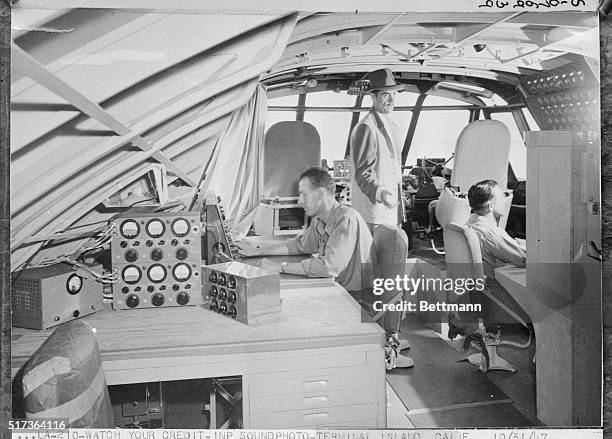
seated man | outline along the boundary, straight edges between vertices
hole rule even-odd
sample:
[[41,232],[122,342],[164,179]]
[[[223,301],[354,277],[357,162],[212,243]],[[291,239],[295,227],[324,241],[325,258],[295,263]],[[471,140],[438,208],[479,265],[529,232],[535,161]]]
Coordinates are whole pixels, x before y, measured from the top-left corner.
[[[466,224],[470,228],[474,230],[479,239],[484,273],[486,277],[486,283],[489,290],[501,288],[495,280],[495,268],[508,264],[520,267],[526,267],[526,254],[523,243],[510,237],[507,232],[497,225],[497,221],[504,214],[505,200],[505,193],[495,180],[484,180],[471,186],[468,192],[468,199],[472,212]],[[465,335],[473,332],[476,327],[475,316],[467,315],[470,313],[458,313],[449,315],[449,338],[452,339],[459,334]]]
[[[264,258],[260,267],[270,271],[300,275],[310,277],[332,277],[349,292],[356,292],[372,288],[372,280],[367,271],[371,262],[370,254],[372,243],[372,238],[367,225],[359,213],[351,207],[340,205],[335,199],[335,182],[325,169],[312,167],[300,175],[298,187],[300,196],[299,203],[303,205],[306,214],[312,218],[309,226],[302,235],[282,241],[259,246],[255,246],[247,240],[236,243],[241,254],[247,256],[311,254],[311,257],[300,262],[275,262]],[[396,363],[399,367],[407,362],[408,357],[399,358]],[[396,339],[398,334],[392,334]]]
[[479,238],[484,271],[487,279],[495,279],[495,268],[508,264],[520,267],[526,267],[526,252],[523,243],[510,237],[506,231],[497,226],[497,221],[504,213],[505,201],[505,194],[501,187],[493,180],[484,180],[473,185],[468,192],[468,198],[472,213],[467,223],[476,233]]

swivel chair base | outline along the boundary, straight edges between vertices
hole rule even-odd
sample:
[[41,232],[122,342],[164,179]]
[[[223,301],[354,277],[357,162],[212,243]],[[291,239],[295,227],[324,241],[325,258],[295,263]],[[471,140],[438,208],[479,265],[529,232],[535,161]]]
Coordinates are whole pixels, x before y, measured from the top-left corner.
[[481,352],[467,356],[467,359],[470,363],[477,366],[484,374],[490,370],[500,370],[513,373],[517,368],[497,354],[497,348],[501,343],[501,332],[494,334],[487,332],[481,319],[479,321],[479,328],[476,333],[467,337],[463,349],[467,349],[471,343],[475,343],[480,348]]

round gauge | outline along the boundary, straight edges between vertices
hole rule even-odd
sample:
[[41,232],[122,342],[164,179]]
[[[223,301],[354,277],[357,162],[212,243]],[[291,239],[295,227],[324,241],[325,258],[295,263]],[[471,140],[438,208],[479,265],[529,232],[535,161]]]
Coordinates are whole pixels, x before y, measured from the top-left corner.
[[171,227],[172,231],[176,236],[183,237],[187,235],[190,231],[190,225],[188,221],[186,219],[182,218],[177,218],[171,223]]
[[166,277],[166,273],[167,275],[166,269],[163,265],[159,264],[154,264],[149,267],[147,274],[147,278],[148,277],[150,281],[157,283],[162,282]]
[[233,276],[229,276],[228,281],[228,287],[233,289],[236,288],[236,281],[234,277]]
[[160,261],[162,258],[163,260],[163,252],[160,248],[156,248],[152,250],[150,256],[153,261]]
[[76,274],[71,274],[68,278],[66,284],[66,288],[67,292],[71,295],[76,295],[81,289],[83,285],[83,279],[79,276]]
[[217,274],[213,271],[212,271],[209,276],[208,280],[210,281],[208,282],[216,283],[217,281]]
[[125,256],[124,256],[126,260],[127,261],[131,263],[135,262],[138,258],[138,253],[137,251],[133,249],[130,249],[125,252]]
[[162,236],[164,234],[165,230],[165,226],[163,222],[159,219],[151,219],[146,225],[146,230],[149,235],[150,236],[154,238],[158,238]]
[[182,282],[180,281],[185,281],[191,277],[191,270],[190,266],[185,263],[180,263],[176,265],[175,265],[173,269],[173,276],[177,281]]
[[218,293],[217,287],[213,285],[210,290],[209,295],[213,297],[216,297]]
[[119,229],[122,236],[128,239],[132,239],[139,235],[140,229],[139,224],[135,220],[131,219],[127,219],[121,223]]
[[141,278],[142,274],[140,270],[137,266],[133,265],[127,265],[122,271],[122,277],[123,281],[129,284],[134,284],[139,282]]
[[227,282],[227,281],[226,277],[224,273],[221,273],[219,276],[219,284],[223,286],[225,286]]

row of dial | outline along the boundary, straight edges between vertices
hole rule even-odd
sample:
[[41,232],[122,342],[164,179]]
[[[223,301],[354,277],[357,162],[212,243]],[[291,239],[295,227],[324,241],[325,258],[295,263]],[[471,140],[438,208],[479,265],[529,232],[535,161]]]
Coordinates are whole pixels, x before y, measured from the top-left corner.
[[[176,236],[181,237],[187,236],[193,228],[194,233],[198,232],[198,227],[194,225],[192,226],[188,220],[184,218],[177,218],[171,221],[167,219],[166,223],[158,218],[153,218],[146,222],[147,223],[142,222],[147,235],[153,238],[158,238],[164,235],[166,231],[166,224],[168,224],[172,233]],[[127,239],[134,239],[140,234],[141,226],[135,219],[127,219],[120,224],[119,231],[122,236]]]
[[[158,283],[162,282],[168,277],[168,271],[165,265],[159,264],[153,264],[147,268],[143,266],[143,270],[139,267],[135,265],[126,265],[121,272],[121,277],[124,282],[128,284],[136,284],[142,279],[145,268],[147,277],[151,282]],[[171,274],[176,281],[182,282],[188,280],[192,275],[196,277],[198,276],[198,272],[192,270],[192,267],[185,263],[179,263],[173,266],[169,265],[168,268],[171,268]]]

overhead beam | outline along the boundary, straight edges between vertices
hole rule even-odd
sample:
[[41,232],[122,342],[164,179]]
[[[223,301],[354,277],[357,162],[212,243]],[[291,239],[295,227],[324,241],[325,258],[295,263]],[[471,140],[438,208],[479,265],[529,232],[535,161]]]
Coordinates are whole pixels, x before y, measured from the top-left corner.
[[[13,54],[14,64],[16,68],[65,100],[79,110],[108,127],[120,136],[130,135],[132,130],[124,124],[109,113],[98,104],[94,102],[72,87],[36,60],[17,45],[13,43]],[[195,183],[192,179],[159,151],[152,156],[158,161],[166,165],[168,170],[190,186],[195,187]],[[152,145],[137,134],[131,142],[143,151],[154,149]]]
[[375,33],[366,39],[360,44],[366,45],[372,41],[380,37],[400,19],[408,13],[403,13],[395,16],[389,21],[385,24],[379,27],[375,32]]
[[49,70],[17,45],[13,43],[12,48],[13,66],[24,75],[28,76],[65,100],[79,110],[108,127],[121,136],[129,133],[129,128],[112,116],[99,105],[88,98],[65,82],[54,73]]
[[[448,48],[446,53],[448,53],[475,37],[477,35],[497,25],[508,21],[524,13],[523,11],[519,12],[513,13],[494,21],[484,26],[477,30],[472,30],[466,35],[461,37],[456,41],[452,45],[452,47]],[[434,47],[429,47],[425,50],[419,53],[420,56],[436,48],[434,44]]]

